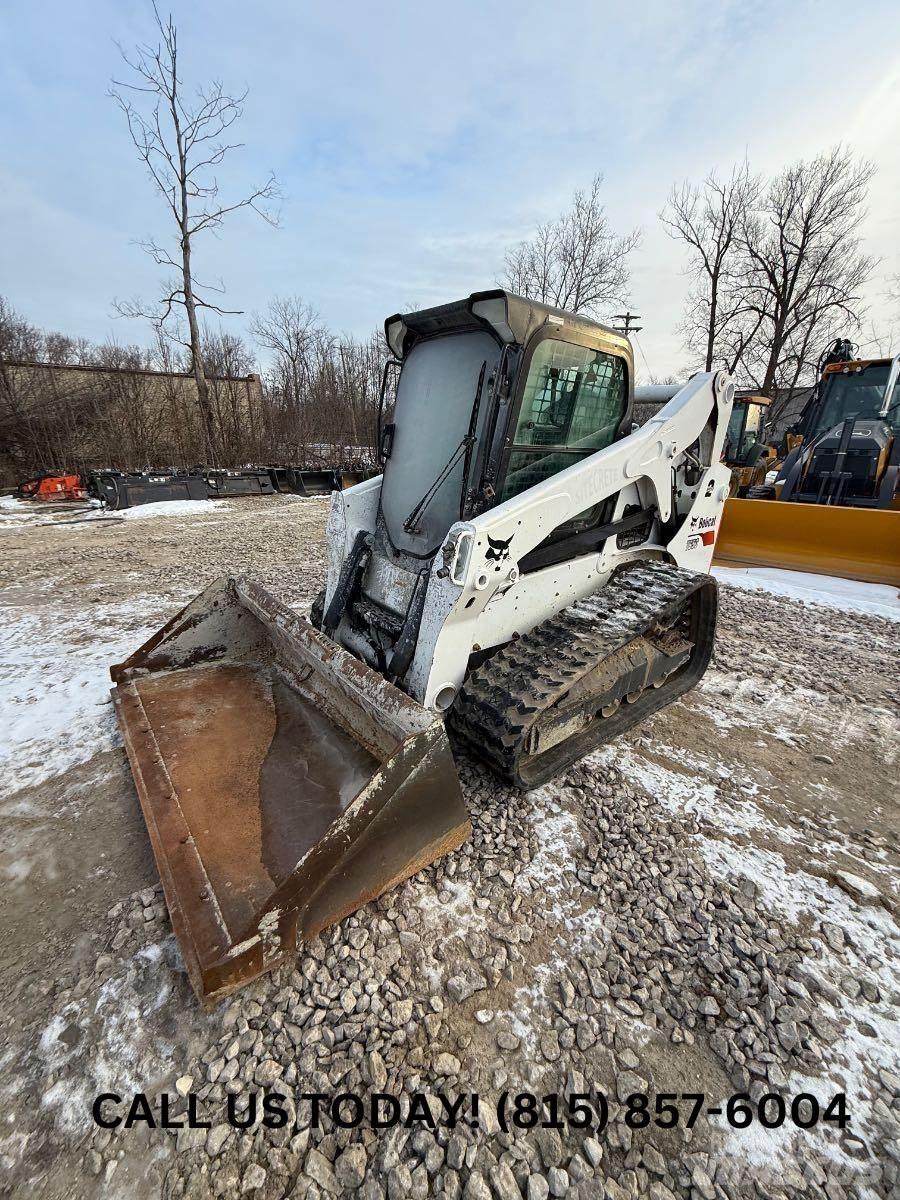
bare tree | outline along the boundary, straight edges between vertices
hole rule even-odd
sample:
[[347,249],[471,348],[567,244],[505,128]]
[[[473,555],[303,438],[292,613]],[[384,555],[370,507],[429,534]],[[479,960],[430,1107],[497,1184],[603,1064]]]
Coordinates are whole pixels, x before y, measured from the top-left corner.
[[277,222],[268,205],[278,194],[274,175],[244,198],[226,204],[220,197],[216,170],[239,143],[228,141],[228,132],[241,116],[246,94],[228,96],[219,80],[198,89],[194,97],[187,99],[180,72],[177,29],[170,14],[164,21],[154,2],[153,11],[161,40],[155,45],[139,45],[132,55],[121,49],[122,57],[131,72],[130,80],[113,82],[110,93],[125,115],[132,141],[177,228],[175,253],[153,238],[141,244],[157,265],[172,269],[175,275],[167,281],[161,299],[149,309],[137,301],[118,302],[117,308],[123,315],[149,317],[162,329],[169,329],[170,320],[181,311],[187,325],[187,341],[181,333],[172,334],[189,349],[209,462],[216,460],[213,416],[203,359],[199,310],[208,310],[222,315],[239,311],[225,309],[211,299],[209,293],[222,293],[225,286],[199,283],[192,263],[193,240],[198,234],[219,229],[228,213],[250,208],[272,224]]
[[733,168],[729,178],[721,181],[712,171],[700,186],[687,183],[674,185],[660,217],[670,236],[685,243],[689,249],[688,271],[693,281],[682,327],[690,349],[703,357],[705,371],[713,370],[724,332],[733,327],[741,309],[740,272],[741,236],[748,214],[756,204],[761,186],[759,178],[751,175],[746,161]]
[[275,298],[264,312],[254,314],[251,328],[257,342],[270,353],[270,366],[265,379],[266,412],[265,417],[269,443],[285,461],[323,465],[348,464],[371,459],[381,378],[388,351],[380,331],[363,340],[336,335],[327,329],[316,311],[297,296]]
[[817,361],[824,342],[859,325],[863,312],[861,293],[877,262],[862,251],[859,230],[865,215],[865,199],[875,166],[865,161],[857,161],[848,150],[838,146],[826,154],[791,165],[771,181],[757,210],[746,217],[741,237],[743,262],[740,285],[743,291],[744,322],[758,323],[758,331],[742,351],[741,366],[762,393],[775,396],[779,389],[791,390]]
[[640,231],[636,230],[620,237],[611,230],[600,196],[603,178],[599,173],[593,180],[589,192],[576,191],[570,208],[556,220],[539,225],[533,238],[514,247],[506,255],[503,285],[524,296],[564,309],[596,315],[610,303],[625,301],[629,281],[628,256],[640,241]]
[[[673,235],[690,246],[695,283],[687,299],[685,326],[691,347],[704,353],[707,369],[720,362],[745,383],[770,396],[788,395],[802,380],[813,376],[821,347],[830,339],[858,327],[863,314],[862,289],[876,262],[862,251],[859,230],[864,217],[867,188],[875,168],[867,162],[856,160],[848,149],[838,147],[811,160],[794,163],[766,183],[751,176],[745,164],[735,168],[726,185],[710,176],[700,188],[675,188],[661,217]],[[770,418],[777,419],[776,404]]]
[[39,356],[42,343],[42,334],[14,309],[4,296],[0,295],[0,449],[4,450],[28,439],[30,432],[25,406],[7,364],[12,360],[33,360]]
[[0,295],[0,354],[9,360],[34,361],[42,358],[44,342],[44,333],[18,313],[4,296]]
[[250,348],[240,336],[221,329],[214,331],[204,328],[202,332],[205,365],[208,370],[211,398],[225,461],[236,464],[245,463],[262,454],[267,457],[259,438],[259,414],[256,408],[254,391],[247,387],[247,377],[256,374],[257,368]]
[[286,396],[295,407],[299,405],[309,388],[311,368],[316,348],[325,339],[329,338],[319,314],[298,296],[274,297],[264,313],[253,313],[250,329],[257,342],[275,356],[275,368]]

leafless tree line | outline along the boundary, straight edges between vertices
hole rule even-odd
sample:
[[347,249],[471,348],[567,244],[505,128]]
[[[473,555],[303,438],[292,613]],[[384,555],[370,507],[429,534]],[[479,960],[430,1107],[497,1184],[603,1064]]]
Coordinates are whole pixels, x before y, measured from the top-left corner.
[[[190,352],[159,333],[152,348],[112,343],[99,344],[43,331],[24,319],[0,296],[0,458],[5,460],[7,480],[52,469],[109,466],[120,468],[187,467],[199,464],[232,467],[248,463],[287,463],[300,466],[335,465],[371,461],[378,396],[386,350],[378,334],[363,340],[331,333],[316,313],[297,298],[279,299],[251,321],[257,345],[229,332],[203,330],[201,349],[207,386],[207,414],[200,409]],[[269,366],[261,372],[256,349],[265,349]]]
[[697,356],[706,371],[723,365],[743,383],[775,399],[771,416],[777,420],[777,407],[800,383],[812,383],[819,355],[830,340],[858,329],[865,313],[861,292],[877,264],[863,249],[860,235],[868,185],[875,168],[840,146],[829,152],[791,165],[769,179],[752,172],[746,162],[737,165],[726,179],[711,172],[702,183],[675,185],[660,216],[671,235],[688,247],[691,284],[682,327],[689,350]]
[[[877,264],[862,248],[860,233],[873,166],[839,146],[810,160],[795,162],[770,178],[753,172],[746,161],[735,166],[725,178],[711,172],[703,182],[674,185],[660,217],[669,234],[687,247],[690,284],[682,327],[686,347],[703,369],[725,366],[741,383],[773,398],[772,417],[777,419],[779,403],[788,402],[793,388],[813,382],[820,353],[832,338],[854,333],[866,314],[861,292]],[[618,235],[607,218],[601,196],[602,177],[596,176],[588,192],[576,191],[570,207],[556,219],[539,225],[533,237],[509,250],[501,282],[513,290],[546,303],[607,319],[613,305],[629,301],[631,255],[640,242],[640,230]]]

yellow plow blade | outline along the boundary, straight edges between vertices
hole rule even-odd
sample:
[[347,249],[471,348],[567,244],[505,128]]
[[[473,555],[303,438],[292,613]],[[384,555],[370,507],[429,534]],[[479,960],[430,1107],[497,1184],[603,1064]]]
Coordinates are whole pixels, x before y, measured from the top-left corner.
[[900,586],[900,511],[731,498],[726,501],[713,561],[722,565],[765,566],[838,576],[868,582]]

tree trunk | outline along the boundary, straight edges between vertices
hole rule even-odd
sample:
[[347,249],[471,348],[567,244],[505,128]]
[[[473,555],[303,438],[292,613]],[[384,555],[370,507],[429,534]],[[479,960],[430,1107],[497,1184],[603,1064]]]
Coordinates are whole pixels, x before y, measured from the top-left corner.
[[717,307],[717,299],[718,277],[715,273],[711,280],[710,306],[705,365],[705,372],[711,372],[715,351],[715,338]]
[[197,397],[201,420],[201,431],[204,447],[204,455],[207,465],[215,467],[217,458],[213,430],[213,424],[208,385],[203,364],[201,340],[192,287],[190,238],[185,229],[182,239],[183,284],[189,331],[192,366],[197,392]]
[[342,363],[350,421],[351,442],[354,448],[359,444],[359,438],[355,405],[356,401],[353,387],[350,381],[350,374],[347,365],[344,346],[342,344],[339,349]]

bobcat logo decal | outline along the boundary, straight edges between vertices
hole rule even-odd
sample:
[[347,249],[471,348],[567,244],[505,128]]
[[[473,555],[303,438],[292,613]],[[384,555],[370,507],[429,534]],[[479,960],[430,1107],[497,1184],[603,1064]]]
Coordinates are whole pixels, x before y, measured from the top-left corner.
[[690,530],[696,529],[700,531],[711,529],[716,525],[717,517],[702,517],[692,516],[690,520]]
[[494,570],[500,570],[500,564],[510,556],[509,546],[512,539],[512,535],[506,540],[495,539],[488,535],[488,539],[489,548],[485,556],[487,560],[495,561],[497,565]]

